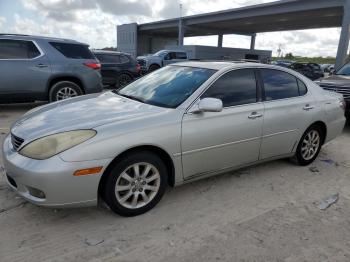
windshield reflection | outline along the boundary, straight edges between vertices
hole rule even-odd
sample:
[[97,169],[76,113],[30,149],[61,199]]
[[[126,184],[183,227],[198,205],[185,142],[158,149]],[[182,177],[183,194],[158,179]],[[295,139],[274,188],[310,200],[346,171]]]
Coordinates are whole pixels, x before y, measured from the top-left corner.
[[168,108],[175,108],[183,102],[196,90],[216,72],[215,70],[200,68],[196,68],[180,66],[167,66],[152,73],[130,84],[117,92],[117,94],[145,103]]

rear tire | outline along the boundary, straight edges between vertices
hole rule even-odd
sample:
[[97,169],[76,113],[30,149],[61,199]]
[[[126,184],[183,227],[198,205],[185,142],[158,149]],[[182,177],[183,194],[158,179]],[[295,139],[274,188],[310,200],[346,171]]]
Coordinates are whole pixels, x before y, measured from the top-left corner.
[[117,88],[121,88],[127,85],[131,82],[132,82],[133,78],[130,75],[126,74],[122,73],[124,74],[122,74],[118,77]]
[[322,147],[324,140],[324,135],[325,135],[322,129],[318,125],[314,125],[309,128],[306,131],[303,135],[298,145],[295,156],[296,163],[302,166],[306,166],[312,163],[318,156]]
[[82,90],[78,85],[73,82],[69,81],[60,81],[53,85],[49,93],[49,102],[54,102],[78,96],[83,95],[83,91]]
[[107,176],[103,192],[103,198],[112,211],[119,215],[128,217],[140,215],[152,209],[161,199],[166,189],[168,176],[166,167],[162,160],[158,156],[151,152],[145,151],[141,151],[127,155],[118,161],[112,169],[106,174]]

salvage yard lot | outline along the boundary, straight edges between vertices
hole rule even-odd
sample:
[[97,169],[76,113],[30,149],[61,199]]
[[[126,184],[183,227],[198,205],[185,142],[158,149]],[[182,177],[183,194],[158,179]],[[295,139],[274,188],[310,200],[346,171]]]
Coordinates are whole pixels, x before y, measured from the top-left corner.
[[[277,161],[226,174],[168,190],[163,199],[156,208],[144,215],[132,218],[123,218],[114,214],[104,207],[56,210],[37,207],[24,201],[7,187],[2,167],[0,173],[0,261],[180,261],[324,261],[350,261],[350,127],[348,123],[343,135],[324,147],[319,158],[310,167],[299,167],[287,160]],[[21,105],[0,105],[0,140],[1,144],[11,124],[22,114],[34,106],[32,103]],[[322,212],[318,206],[321,201],[335,194],[339,194],[339,201]]]

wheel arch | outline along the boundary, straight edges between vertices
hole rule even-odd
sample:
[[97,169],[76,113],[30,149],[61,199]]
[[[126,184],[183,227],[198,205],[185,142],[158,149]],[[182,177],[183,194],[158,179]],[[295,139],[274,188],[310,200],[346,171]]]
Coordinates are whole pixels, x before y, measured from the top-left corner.
[[58,75],[56,76],[55,76],[50,79],[49,80],[47,84],[47,89],[46,93],[48,98],[51,89],[56,83],[64,81],[69,81],[74,83],[78,85],[81,89],[84,95],[86,92],[84,85],[82,81],[79,77],[68,75]]
[[153,63],[148,67],[151,68],[153,66],[155,66],[159,68],[161,68],[161,65],[157,63]]
[[136,152],[144,151],[148,151],[153,153],[160,157],[166,166],[168,173],[168,183],[172,188],[175,184],[175,167],[172,159],[170,155],[163,149],[157,146],[151,145],[141,145],[143,146],[139,146],[127,149],[114,158],[109,164],[103,173],[98,186],[98,195],[101,196],[101,194],[104,188],[108,175],[108,174],[115,164],[121,159],[127,155]]
[[320,127],[323,133],[322,143],[323,145],[326,140],[327,136],[327,126],[324,122],[319,120],[320,121],[317,121],[311,124],[308,128],[308,129],[314,126],[316,126]]

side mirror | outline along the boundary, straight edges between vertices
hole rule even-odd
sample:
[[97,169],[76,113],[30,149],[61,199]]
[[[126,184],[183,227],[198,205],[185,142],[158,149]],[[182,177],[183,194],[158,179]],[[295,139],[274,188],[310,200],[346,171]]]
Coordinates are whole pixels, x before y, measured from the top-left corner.
[[212,98],[204,98],[200,100],[198,104],[193,107],[189,112],[192,113],[213,112],[221,112],[223,109],[223,104],[221,100],[220,99]]

